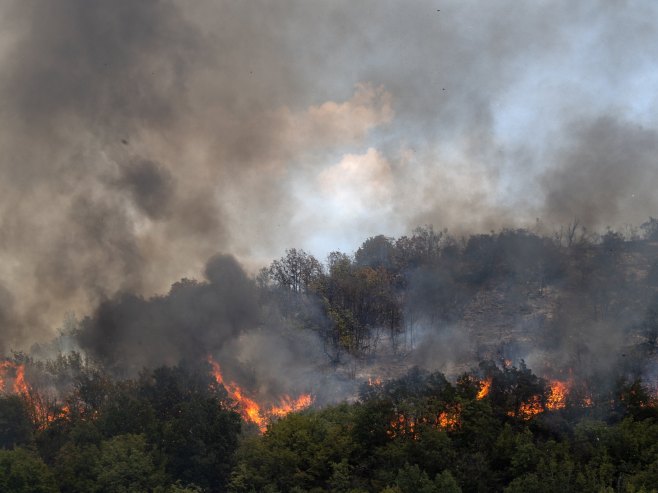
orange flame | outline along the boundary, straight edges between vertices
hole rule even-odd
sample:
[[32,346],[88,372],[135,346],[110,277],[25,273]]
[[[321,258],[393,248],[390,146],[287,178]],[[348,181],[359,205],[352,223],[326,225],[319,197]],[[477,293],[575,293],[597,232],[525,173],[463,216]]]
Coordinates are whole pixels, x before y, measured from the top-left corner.
[[542,405],[541,398],[540,396],[532,396],[528,402],[522,402],[517,412],[513,411],[509,411],[507,414],[508,416],[521,418],[522,420],[527,421],[534,417],[536,415],[541,413],[545,410]]
[[416,440],[419,438],[418,425],[429,425],[436,429],[440,428],[447,431],[453,431],[461,426],[461,421],[460,416],[462,407],[458,404],[449,406],[449,408],[433,416],[407,416],[399,411],[389,424],[389,428],[386,433],[390,438],[394,438],[398,436],[406,436]]
[[556,380],[550,380],[550,390],[546,405],[547,409],[553,411],[562,409],[566,407],[566,398],[570,390],[571,385],[568,382]]
[[397,415],[397,417],[390,422],[390,428],[387,432],[387,435],[392,438],[399,436],[408,436],[415,440],[418,438],[416,429],[417,419],[413,416],[408,417],[401,413]]
[[308,407],[312,404],[312,397],[308,394],[303,394],[296,399],[294,399],[287,395],[281,398],[281,405],[272,407],[269,412],[273,415],[278,417],[282,417],[290,413],[302,410]]
[[448,411],[444,411],[438,414],[437,425],[446,430],[454,430],[461,426],[460,415],[461,410],[457,405],[454,410]]
[[25,380],[25,365],[16,365],[16,376],[14,382],[14,392],[18,394],[27,395],[29,391],[27,384]]
[[269,421],[274,417],[280,418],[290,413],[302,410],[312,405],[313,399],[310,394],[303,394],[296,398],[285,395],[280,399],[279,405],[273,406],[266,410],[262,408],[259,403],[245,395],[244,390],[234,382],[226,382],[223,377],[219,364],[209,355],[208,361],[212,368],[212,373],[217,383],[223,385],[231,398],[238,404],[242,417],[247,421],[255,424],[261,432],[265,432]]
[[[8,360],[0,361],[0,390],[5,393],[11,393],[25,395],[30,392],[25,379],[25,369],[24,365],[15,363]],[[7,387],[9,377],[13,380],[10,391]]]
[[480,381],[480,389],[477,394],[476,398],[479,400],[483,399],[485,397],[489,394],[492,383],[492,379],[490,376],[490,378]]
[[[42,396],[31,387],[26,380],[25,371],[25,365],[16,363],[9,360],[0,361],[0,391],[6,394],[14,394],[22,396],[28,405],[32,420],[35,426],[40,429],[43,429],[59,415],[62,415],[62,411],[54,413],[50,406],[46,405]],[[7,386],[10,379],[12,380],[11,387]]]

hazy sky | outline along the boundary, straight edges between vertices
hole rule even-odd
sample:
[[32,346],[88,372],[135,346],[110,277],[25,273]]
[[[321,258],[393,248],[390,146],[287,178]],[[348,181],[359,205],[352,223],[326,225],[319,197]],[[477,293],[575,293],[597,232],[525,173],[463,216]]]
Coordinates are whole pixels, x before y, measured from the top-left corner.
[[399,235],[423,223],[460,232],[534,224],[538,217],[548,230],[577,217],[594,229],[640,222],[658,214],[656,23],[658,4],[652,0],[532,1],[253,1],[60,0],[56,1],[8,0],[0,3],[0,327],[8,344],[49,331],[70,311],[83,315],[100,300],[121,290],[147,294],[162,292],[183,276],[198,277],[207,258],[218,252],[231,252],[252,268],[264,264],[288,247],[302,247],[322,258],[333,249],[351,250],[373,234]]

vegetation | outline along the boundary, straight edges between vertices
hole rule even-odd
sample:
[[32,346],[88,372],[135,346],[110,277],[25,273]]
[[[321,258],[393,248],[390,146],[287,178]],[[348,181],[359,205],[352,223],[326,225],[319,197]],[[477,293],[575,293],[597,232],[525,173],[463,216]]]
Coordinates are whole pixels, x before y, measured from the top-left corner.
[[[73,351],[54,360],[36,360],[18,353],[11,362],[40,370],[59,394],[50,400],[35,381],[32,389],[18,391],[23,375],[15,374],[13,391],[3,381],[0,399],[0,492],[321,492],[571,492],[658,492],[658,397],[654,380],[658,333],[658,251],[654,218],[630,236],[611,231],[601,236],[590,235],[575,222],[550,238],[525,230],[511,230],[459,239],[426,227],[398,240],[381,236],[367,239],[353,256],[333,251],[324,264],[302,250],[292,249],[233,293],[254,292],[260,307],[245,310],[255,321],[260,308],[295,329],[317,333],[332,364],[373,358],[384,338],[395,355],[404,355],[421,345],[413,334],[417,325],[434,332],[467,319],[483,293],[496,292],[498,305],[516,312],[532,311],[535,301],[551,299],[552,316],[537,316],[531,335],[536,349],[562,357],[550,380],[534,374],[522,360],[506,361],[504,351],[457,377],[415,368],[397,380],[366,382],[350,402],[292,413],[271,422],[264,433],[242,419],[239,406],[212,374],[206,360],[181,362],[180,366],[144,369],[137,379],[117,378],[116,369],[88,361]],[[186,280],[171,290],[187,297],[189,285],[203,293],[204,284]]]
[[592,330],[625,338],[635,335],[643,338],[651,351],[656,349],[656,314],[658,310],[658,245],[656,241],[656,220],[652,219],[626,235],[610,230],[602,235],[591,234],[575,221],[552,236],[542,236],[526,229],[506,230],[457,239],[446,231],[438,232],[431,227],[417,228],[412,235],[395,239],[379,235],[366,240],[353,256],[333,251],[324,265],[303,250],[293,249],[261,271],[258,279],[264,303],[270,302],[282,311],[288,323],[320,333],[327,352],[337,365],[347,356],[361,358],[374,354],[382,337],[390,340],[395,350],[403,353],[414,347],[414,328],[421,325],[432,332],[462,321],[481,294],[495,293],[502,308],[517,314],[532,310],[532,300],[549,300],[558,316],[554,318],[537,318],[533,343],[543,349],[572,351],[577,346],[586,346]]
[[177,367],[160,369],[144,374],[136,381],[113,381],[98,371],[84,370],[77,376],[73,391],[65,397],[65,403],[46,426],[25,426],[31,419],[26,396],[7,396],[0,398],[0,420],[3,424],[0,461],[0,490],[10,492],[145,492],[221,491],[231,472],[241,426],[240,417],[233,409],[223,388],[217,386],[208,374]]
[[[6,423],[0,458],[0,490],[10,492],[291,492],[483,492],[487,491],[654,492],[658,483],[658,406],[641,381],[621,381],[592,393],[590,400],[580,400],[576,394],[557,409],[550,409],[552,386],[525,367],[501,367],[491,362],[484,362],[452,383],[440,373],[413,369],[400,379],[374,384],[363,384],[358,401],[290,414],[271,423],[263,435],[254,427],[243,427],[223,389],[202,371],[193,372],[180,368],[162,368],[142,375],[138,380],[112,381],[99,374],[80,379],[66,401],[70,409],[44,428],[32,427],[27,434],[23,426],[30,419],[27,406],[16,406],[17,396],[0,397],[0,418]],[[529,415],[522,410],[535,400],[539,406]]]

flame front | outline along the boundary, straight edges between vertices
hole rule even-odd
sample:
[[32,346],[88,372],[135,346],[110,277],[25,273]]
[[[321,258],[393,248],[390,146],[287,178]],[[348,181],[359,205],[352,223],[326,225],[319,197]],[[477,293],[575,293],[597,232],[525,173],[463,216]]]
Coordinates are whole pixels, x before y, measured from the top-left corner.
[[226,382],[221,372],[219,364],[209,355],[208,361],[211,366],[213,375],[217,383],[223,385],[232,400],[238,404],[242,417],[247,421],[255,424],[261,432],[265,432],[269,421],[274,417],[280,418],[290,413],[302,410],[312,405],[313,399],[310,394],[303,394],[296,398],[286,395],[280,398],[278,405],[272,406],[267,409],[263,409],[259,403],[245,395],[244,390],[234,382]]

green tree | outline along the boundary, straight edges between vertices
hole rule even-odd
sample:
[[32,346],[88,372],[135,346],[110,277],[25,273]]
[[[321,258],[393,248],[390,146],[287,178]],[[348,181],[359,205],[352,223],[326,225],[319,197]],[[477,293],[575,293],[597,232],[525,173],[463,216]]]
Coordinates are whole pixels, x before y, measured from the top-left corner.
[[218,490],[224,487],[229,478],[233,462],[234,454],[237,449],[241,423],[239,415],[231,410],[227,410],[218,399],[201,395],[193,395],[186,401],[174,406],[175,418],[169,420],[165,423],[163,431],[163,450],[167,458],[166,469],[174,478],[212,490]]
[[25,401],[22,397],[14,395],[0,397],[0,448],[12,448],[30,443],[33,439],[31,419]]
[[54,476],[45,463],[38,456],[20,447],[10,451],[6,450],[0,450],[0,491],[11,493],[58,493],[59,491]]
[[97,477],[100,452],[97,446],[92,444],[88,444],[78,445],[72,442],[67,442],[59,451],[55,461],[54,470],[61,491],[68,493],[87,493],[95,490]]
[[99,459],[96,465],[96,491],[104,493],[140,493],[164,486],[166,482],[166,477],[162,466],[157,463],[143,435],[135,435],[127,434],[117,436],[101,443]]
[[317,259],[303,250],[293,248],[286,251],[286,256],[272,262],[269,269],[269,273],[270,277],[277,286],[285,290],[288,290],[294,293],[301,293],[307,291],[318,279],[322,274],[322,266]]
[[316,489],[323,492],[331,485],[344,490],[351,484],[352,467],[351,462],[354,451],[354,445],[349,429],[352,418],[351,410],[346,404],[316,412],[289,415],[273,424],[264,435],[244,442],[238,454],[238,466],[233,474],[229,490],[233,492],[266,491],[268,487],[275,491],[292,491],[296,488],[300,488],[304,491]]

